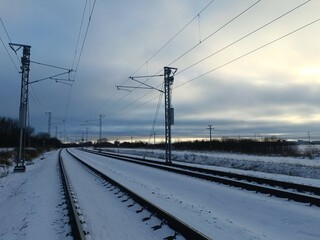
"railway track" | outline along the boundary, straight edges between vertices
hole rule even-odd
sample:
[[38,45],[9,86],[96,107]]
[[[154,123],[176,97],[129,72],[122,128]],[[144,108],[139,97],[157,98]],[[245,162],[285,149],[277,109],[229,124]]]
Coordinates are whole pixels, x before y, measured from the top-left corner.
[[86,240],[87,238],[86,236],[90,234],[85,230],[83,223],[84,224],[85,223],[81,216],[81,212],[79,210],[76,197],[75,196],[74,191],[67,175],[67,173],[64,166],[62,156],[61,157],[62,148],[59,153],[59,158],[60,174],[62,183],[68,211],[69,219],[70,217],[71,231],[71,235],[75,238],[73,239],[82,240]]
[[[87,168],[99,178],[104,180],[106,182],[106,186],[118,196],[119,200],[124,203],[130,200],[131,203],[126,207],[130,208],[134,206],[139,206],[139,210],[135,211],[139,213],[143,211],[148,211],[148,216],[143,218],[142,221],[147,221],[154,217],[158,218],[160,220],[160,224],[151,227],[155,231],[166,225],[173,230],[174,234],[163,238],[167,240],[176,239],[181,236],[185,239],[193,239],[206,240],[211,239],[166,211],[132,191],[126,187],[93,167],[72,153],[67,150],[67,152]],[[72,233],[75,239],[87,239],[86,237],[89,233],[83,229],[83,221],[81,221],[81,217],[77,212],[77,201],[74,201],[73,191],[72,188],[70,189],[71,184],[68,180],[68,177],[63,165],[63,160],[60,153],[60,160],[61,174],[64,179],[63,181],[66,194],[67,202],[72,225]]]
[[196,167],[175,163],[169,164],[159,161],[144,159],[138,157],[126,156],[107,152],[83,149],[83,151],[107,157],[151,167],[173,172],[211,181],[227,185],[261,193],[296,201],[320,207],[320,188],[317,187],[288,182],[245,175],[215,170]]

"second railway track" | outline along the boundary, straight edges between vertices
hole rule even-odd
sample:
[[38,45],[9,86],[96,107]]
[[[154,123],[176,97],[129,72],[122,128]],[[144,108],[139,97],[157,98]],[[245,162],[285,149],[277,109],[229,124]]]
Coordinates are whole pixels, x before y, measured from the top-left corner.
[[137,157],[128,156],[111,153],[92,150],[83,150],[92,153],[124,161],[132,162],[138,164],[173,172],[190,176],[215,182],[225,184],[230,186],[239,187],[248,190],[262,193],[299,202],[306,203],[320,207],[320,188],[318,187],[311,186],[264,178],[245,175],[208,169],[173,163],[169,165],[163,162],[144,159]]

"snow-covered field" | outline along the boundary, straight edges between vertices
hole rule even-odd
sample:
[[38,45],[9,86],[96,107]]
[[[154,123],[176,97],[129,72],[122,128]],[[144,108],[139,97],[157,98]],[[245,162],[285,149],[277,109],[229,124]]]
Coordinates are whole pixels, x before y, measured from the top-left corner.
[[[245,170],[241,172],[253,175],[257,173],[267,173],[272,174],[269,176],[280,175],[291,176],[314,179],[320,179],[320,157],[312,159],[305,158],[265,156],[242,154],[219,152],[206,152],[184,151],[172,151],[172,160],[176,162],[181,162],[202,165],[202,167],[209,167],[213,166],[230,171]],[[146,149],[110,148],[104,150],[120,153],[143,156],[149,158],[165,159],[165,153],[163,150],[151,149]]]
[[213,239],[235,239],[239,240],[252,239],[292,239],[320,239],[320,230],[318,227],[320,223],[319,208],[272,197],[222,185],[160,170],[128,163],[73,150],[78,155],[87,162],[95,166],[105,173],[156,204],[170,212]]
[[[271,239],[310,240],[320,240],[320,208],[238,189],[188,177],[114,160],[109,160],[104,157],[94,155],[76,150],[71,150],[77,154],[85,158],[88,163],[92,164],[122,183],[138,192],[146,198],[158,204],[214,239],[234,239],[238,240],[255,239],[267,240]],[[33,165],[28,165],[26,173],[12,173],[12,166],[9,174],[5,177],[0,178],[0,240],[72,239],[67,235],[70,231],[62,198],[58,170],[58,150],[45,154],[44,160],[35,159]],[[185,152],[174,152],[174,159],[188,164],[196,164],[200,166],[262,176],[320,186],[319,172],[320,164],[320,159],[308,159],[254,156],[241,154],[233,154],[183,151]],[[112,239],[157,239],[161,239],[159,232],[151,238],[148,232],[138,229],[137,235],[131,235],[130,229],[117,234],[115,228],[123,223],[132,222],[133,228],[139,228],[139,224],[135,222],[135,215],[131,213],[125,214],[121,213],[114,207],[119,205],[111,199],[104,200],[108,190],[82,170],[78,163],[66,157],[67,166],[73,174],[74,184],[79,189],[86,189],[86,192],[78,193],[78,199],[88,225],[92,239],[103,239],[107,235]],[[146,150],[118,149],[129,154],[145,155]],[[157,150],[148,150],[145,156],[152,157],[163,156],[164,152]],[[298,176],[291,176],[282,174],[290,165],[296,171]],[[99,209],[98,204],[103,204],[103,208],[110,209],[105,216]],[[267,169],[272,169],[273,173],[263,173]],[[243,163],[236,166],[237,161]],[[93,185],[89,186],[89,180]],[[146,234],[143,238],[140,234]],[[310,171],[314,168],[315,172]]]

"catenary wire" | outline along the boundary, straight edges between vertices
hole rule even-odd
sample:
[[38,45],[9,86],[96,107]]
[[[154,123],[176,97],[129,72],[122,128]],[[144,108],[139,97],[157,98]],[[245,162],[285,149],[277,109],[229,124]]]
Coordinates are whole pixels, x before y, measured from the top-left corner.
[[221,30],[227,26],[238,18],[242,15],[248,11],[260,2],[263,0],[258,0],[247,8],[231,19],[226,23],[224,24],[216,30],[210,34],[198,43],[185,52],[177,58],[167,65],[168,66],[170,66],[186,55],[192,51],[200,45],[209,39]]
[[180,87],[184,85],[200,78],[226,66],[243,58],[257,51],[262,49],[291,35],[307,27],[320,21],[320,18],[319,18],[315,20],[286,34],[276,39],[265,44],[246,53],[223,64],[204,73],[185,82],[175,87],[176,88]]
[[215,0],[212,0],[197,14],[186,24],[175,34],[162,46],[151,56],[135,71],[131,74],[131,76],[135,75],[142,67],[152,59],[159,53],[170,43],[182,32],[196,19],[197,19],[199,15],[207,9]]
[[[75,68],[75,74],[73,75],[76,75],[80,62],[82,55],[84,47],[87,37],[91,21],[93,13],[95,8],[96,2],[96,0],[94,0],[93,6],[92,6],[88,20],[87,27],[86,25],[86,30],[85,32],[83,41],[81,47],[79,55]],[[75,76],[74,77],[75,79]]]
[[7,53],[11,61],[19,75],[20,75],[19,72],[19,70],[16,64],[10,54],[2,38],[1,37],[0,35],[0,40],[5,49],[5,50]]
[[[232,63],[237,61],[257,51],[262,49],[291,35],[299,31],[316,23],[320,21],[320,18],[317,19],[290,32],[267,43],[244,54],[225,63],[202,74],[176,86],[174,89],[181,87],[189,83],[205,76]],[[124,112],[121,114],[126,114],[158,98],[158,96],[156,96],[140,104],[135,106],[135,107]],[[125,108],[122,108],[118,113],[118,114],[125,109]],[[110,117],[117,115],[117,113],[114,114],[109,116]],[[134,104],[130,103],[126,108],[130,106]],[[140,97],[139,99],[134,102],[135,103],[136,102],[142,98]],[[144,97],[148,94],[146,94],[142,97]]]
[[1,17],[0,16],[0,20],[6,34],[10,42],[12,42],[7,30],[5,26]]
[[[170,66],[171,65],[180,59],[200,45],[200,44],[204,42],[210,38],[228,25],[234,21],[249,10],[258,4],[262,0],[259,0],[252,4],[244,10],[231,19],[216,30],[210,34],[201,41],[195,45],[186,52],[181,55],[169,64],[166,66]],[[214,1],[211,1],[206,7],[202,9],[202,11],[197,14],[190,22],[188,22],[180,32],[188,26],[194,19],[199,18],[200,14],[209,7],[209,5]],[[159,74],[162,70],[161,68],[157,73],[153,74],[155,75]],[[144,82],[144,83],[150,80],[150,78],[147,78]],[[168,43],[172,41],[173,39],[172,37],[168,42]],[[146,62],[147,62],[151,59],[149,58]],[[140,69],[143,65],[136,71],[140,70]],[[147,95],[146,93],[144,96]]]
[[[66,121],[68,117],[69,110],[71,98],[73,86],[74,81],[75,83],[76,76],[79,66],[85,44],[87,38],[90,25],[93,14],[96,4],[96,0],[94,0],[92,8],[91,8],[87,24],[86,29],[83,40],[81,46],[80,52],[78,58],[76,62],[77,62],[75,66],[73,66],[74,68],[73,82],[71,85],[67,99],[66,109],[64,119],[64,121]],[[86,10],[87,2],[86,2],[85,6],[84,11]],[[81,24],[82,26],[82,23]],[[81,29],[80,30],[81,32]]]
[[[30,94],[32,100],[37,108],[38,108],[39,112],[45,115],[43,108],[40,101],[35,92],[32,86],[29,88],[31,89]],[[3,41],[1,37],[0,38],[0,39],[2,43],[16,70],[18,75],[21,76],[21,74],[17,66],[12,58]],[[1,23],[5,31],[7,37],[9,41],[9,42],[13,42],[12,41],[8,32],[5,26],[1,17],[0,16]],[[16,52],[15,53],[16,54],[18,61],[19,59],[19,58]],[[30,118],[28,121],[28,125],[30,122]],[[28,107],[29,109],[29,106]]]
[[[216,0],[211,0],[208,4],[203,7],[200,12],[199,12],[189,21],[177,32],[163,45],[151,56],[137,69],[129,76],[131,76],[135,75],[141,68],[147,64],[158,54],[182,32],[195,20]],[[116,102],[120,102],[122,101],[128,96],[132,93],[130,92],[127,93],[127,94],[118,101]],[[122,85],[126,83],[130,79],[126,79],[122,84]],[[113,96],[119,91],[117,90],[116,89],[112,95]],[[162,70],[159,70],[155,75],[159,74]],[[102,108],[102,106],[98,108],[98,109],[96,112]],[[110,99],[109,97],[107,101],[104,102],[108,102]],[[148,78],[145,82],[146,82],[150,79]]]
[[[12,41],[8,32],[5,26],[1,17],[0,16],[0,20],[5,32],[8,39],[11,44],[12,42]],[[15,54],[17,58],[18,62],[20,62],[20,60],[16,52],[15,53]]]
[[258,28],[245,35],[233,42],[218,50],[202,59],[198,61],[183,69],[176,73],[176,75],[180,74],[206,60],[223,51],[239,42],[248,37],[252,35],[262,29],[268,26],[282,18],[296,10],[301,7],[310,2],[312,0],[307,0],[309,1],[306,1],[292,9],[288,11],[276,18],[272,20]]
[[[228,63],[222,65],[224,66],[219,66],[221,67],[225,66],[225,65],[230,63],[232,62],[228,62]],[[239,56],[239,59],[243,57],[245,56],[241,56],[240,58]],[[259,50],[257,49],[253,50],[255,51]],[[236,60],[232,60],[234,61],[238,60],[238,57]],[[308,2],[310,1],[305,2],[304,4]],[[251,54],[249,53],[245,55]],[[196,78],[202,77],[200,76]],[[253,33],[252,32],[252,34],[253,34]]]
[[[19,69],[11,56],[11,55],[6,46],[2,38],[1,37],[0,35],[0,40],[2,43],[2,44],[4,47],[10,59],[18,73],[20,74],[19,71]],[[9,41],[9,42],[13,42],[12,41],[7,30],[1,17],[0,16],[1,25],[2,25],[7,37]],[[17,58],[18,60],[18,62],[20,62],[19,58]],[[16,55],[17,57],[17,54]]]
[[[307,1],[305,1],[305,2],[301,4],[287,12],[283,14],[277,18],[276,18],[270,22],[266,24],[267,25],[269,25],[274,22],[285,16],[290,13],[306,4],[307,3],[311,1],[311,0]],[[121,109],[118,113],[122,112],[125,109],[133,105],[133,103],[131,103]],[[251,35],[261,29],[265,27],[265,24],[264,26],[261,27],[257,29],[251,33],[249,34]],[[139,99],[133,102],[135,103],[139,100],[143,98],[144,97],[150,93],[147,93],[141,97],[139,97]],[[260,1],[257,1],[256,3],[252,5],[248,8],[244,12],[248,10]],[[239,40],[238,38],[237,42],[241,41],[244,38]],[[126,113],[131,111],[133,110],[129,110],[124,112],[126,112]],[[162,71],[160,69],[160,71],[155,74],[157,74]],[[183,72],[181,71],[176,74]],[[210,36],[209,34],[208,38]],[[199,77],[201,77],[200,75]],[[152,100],[154,100],[153,98]],[[139,106],[141,106],[140,104]]]
[[[188,53],[210,38],[221,30],[234,21],[249,10],[258,4],[262,0],[258,0],[242,11],[234,17],[220,27],[216,30],[203,39],[202,41],[198,43],[186,52],[177,58],[169,64],[166,66],[170,66],[171,65],[180,59]],[[207,5],[191,20],[176,34],[161,48],[155,53],[157,54],[161,50],[168,44],[180,33],[193,21],[197,18],[199,18],[200,14],[204,11],[211,5],[213,1],[212,1]],[[149,92],[139,98],[140,99],[144,97],[149,94]],[[162,69],[160,70],[153,75],[155,75],[159,74],[162,70]],[[139,69],[134,72],[136,72],[140,70],[144,65],[144,63]],[[145,82],[144,80],[144,83],[151,79],[149,78],[147,78]],[[153,56],[146,61],[146,62],[150,61]],[[127,97],[130,93],[129,93],[125,96]],[[131,105],[132,105],[132,103],[128,104]],[[159,87],[161,85],[160,83]],[[135,103],[137,101],[136,99]]]
[[75,68],[74,67],[75,62],[78,50],[79,43],[81,35],[83,24],[84,19],[87,6],[87,4],[88,0],[85,1],[85,5],[84,7],[82,16],[79,30],[78,34],[77,41],[74,53],[73,61],[72,62],[71,69]]

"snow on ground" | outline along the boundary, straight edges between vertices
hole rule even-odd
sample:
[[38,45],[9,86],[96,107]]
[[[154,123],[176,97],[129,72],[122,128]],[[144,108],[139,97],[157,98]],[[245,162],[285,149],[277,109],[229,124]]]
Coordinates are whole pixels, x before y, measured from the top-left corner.
[[[254,172],[259,172],[292,176],[305,178],[320,179],[320,158],[311,159],[301,158],[287,157],[265,156],[242,154],[219,152],[207,152],[185,151],[172,151],[172,160],[176,162],[180,162],[204,165],[228,168],[229,169],[237,169]],[[156,158],[165,159],[165,153],[163,150],[153,149],[146,149],[110,148],[106,150],[128,154],[144,156],[148,158]]]
[[7,175],[9,172],[9,167],[8,167],[5,165],[0,165],[0,178],[7,176]]
[[12,151],[15,149],[13,148],[0,148],[0,152],[5,152]]
[[65,235],[70,232],[67,222],[66,212],[62,207],[57,205],[62,204],[62,198],[60,188],[60,181],[58,173],[58,152],[54,151],[46,154],[44,160],[35,159],[33,165],[27,165],[27,171],[24,173],[13,173],[11,167],[9,175],[0,179],[0,239],[3,240],[45,240],[71,239]]
[[[83,152],[71,150],[86,157],[87,161],[101,169],[112,177],[179,217],[214,239],[235,239],[239,240],[256,239],[264,240],[275,239],[291,239],[316,240],[320,239],[320,208],[251,192],[167,172],[113,160]],[[61,205],[62,200],[58,170],[58,150],[46,154],[44,160],[36,159],[33,165],[28,165],[26,173],[13,173],[11,166],[9,174],[5,177],[0,178],[0,240],[36,240],[73,239],[65,235],[71,231],[67,221],[66,212]],[[240,154],[210,153],[202,152],[174,152],[174,157],[176,161],[180,159],[188,164],[195,163],[199,166],[270,177],[320,186],[319,176],[313,179],[303,177],[291,176],[281,174],[290,165],[295,169],[304,168],[299,171],[299,175],[311,177],[309,168],[319,169],[320,162],[318,158],[312,160],[293,158],[265,157]],[[73,181],[77,187],[90,192],[89,197],[81,197],[86,196],[84,192],[78,193],[82,208],[87,216],[91,216],[87,226],[92,230],[98,228],[91,235],[93,239],[104,239],[105,234],[109,234],[110,239],[145,239],[136,235],[131,235],[130,228],[138,228],[138,233],[147,235],[146,239],[153,239],[136,225],[135,214],[121,212],[118,208],[118,203],[111,198],[105,199],[106,191],[98,181],[90,178],[90,174],[81,172],[76,166],[71,165],[71,171],[74,175]],[[245,169],[250,167],[250,164],[263,165],[250,170],[236,170],[234,162],[242,161]],[[124,224],[130,226],[126,231],[118,234],[112,231],[118,226]],[[149,151],[147,156],[157,157],[164,154],[162,150]],[[259,172],[266,169],[263,163],[271,165],[271,169],[277,173],[265,173]],[[107,216],[96,206],[100,204],[105,204],[105,208],[110,209]],[[88,181],[95,181],[96,187],[89,187]],[[220,162],[222,166],[213,166]],[[67,159],[67,165],[72,162]],[[112,229],[108,228],[112,222]],[[155,238],[160,235],[151,235]],[[132,152],[126,152],[132,154],[139,151]],[[140,155],[145,152],[140,150]]]
[[243,190],[185,176],[147,167],[95,155],[89,153],[72,150],[74,152],[87,162],[95,166],[117,181],[133,190],[149,200],[155,203],[213,239],[234,239],[238,240],[257,239],[265,240],[274,239],[284,240],[282,239],[316,240],[320,239],[320,208],[265,195]]

